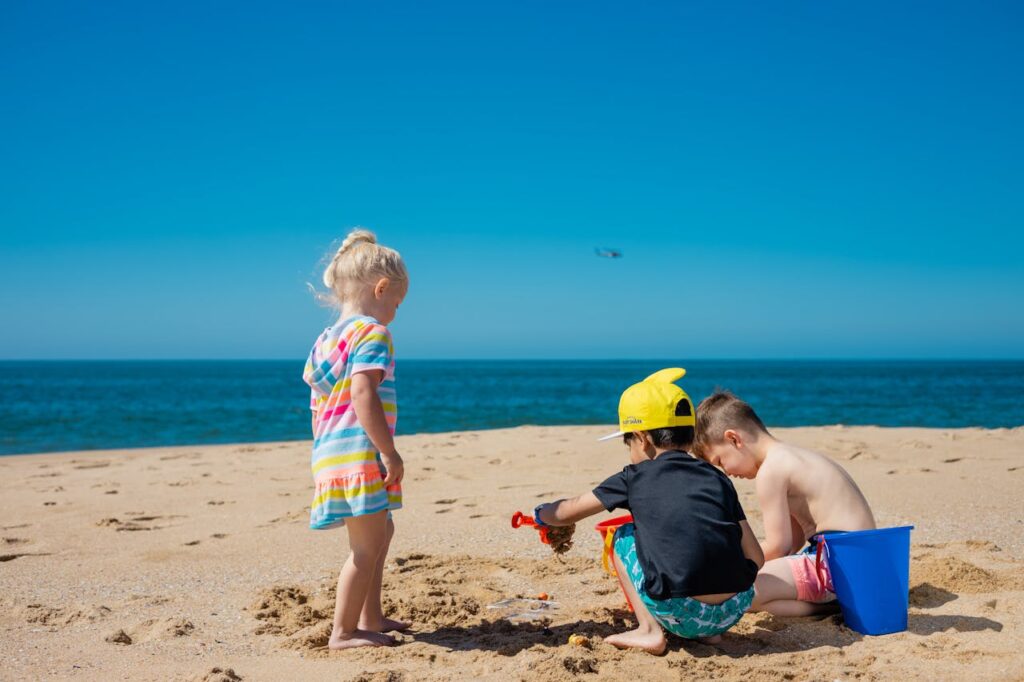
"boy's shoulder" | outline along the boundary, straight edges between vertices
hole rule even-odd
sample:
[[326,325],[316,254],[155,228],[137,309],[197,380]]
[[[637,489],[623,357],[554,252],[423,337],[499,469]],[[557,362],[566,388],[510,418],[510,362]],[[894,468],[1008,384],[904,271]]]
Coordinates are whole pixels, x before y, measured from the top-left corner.
[[778,441],[768,452],[755,477],[755,486],[761,491],[775,487],[788,488],[797,481],[816,477],[835,467],[835,463],[825,455],[814,450]]

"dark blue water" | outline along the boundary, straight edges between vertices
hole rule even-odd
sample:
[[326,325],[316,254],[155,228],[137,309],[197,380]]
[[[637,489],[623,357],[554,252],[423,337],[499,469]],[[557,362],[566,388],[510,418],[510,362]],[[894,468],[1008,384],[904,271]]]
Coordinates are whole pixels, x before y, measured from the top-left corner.
[[[1024,362],[790,361],[398,361],[399,434],[506,427],[527,424],[615,424],[618,396],[626,386],[665,366],[685,366],[689,374],[680,382],[696,402],[721,386],[750,401],[769,426],[848,424],[941,427],[1011,427],[1024,425]],[[301,380],[302,361],[127,361],[123,362],[0,362],[0,454],[211,443],[272,441],[310,438],[308,390]]]

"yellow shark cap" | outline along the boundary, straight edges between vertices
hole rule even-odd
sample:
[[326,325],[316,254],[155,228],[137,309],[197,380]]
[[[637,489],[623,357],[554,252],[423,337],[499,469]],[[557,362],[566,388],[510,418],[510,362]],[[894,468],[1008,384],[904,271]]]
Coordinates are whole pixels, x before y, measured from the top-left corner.
[[[602,441],[621,436],[626,433],[678,426],[695,426],[693,403],[687,394],[674,383],[685,375],[686,370],[682,368],[666,368],[652,374],[642,381],[631,386],[622,393],[619,404],[619,431],[597,439]],[[689,405],[689,415],[676,415],[677,406],[683,400]]]

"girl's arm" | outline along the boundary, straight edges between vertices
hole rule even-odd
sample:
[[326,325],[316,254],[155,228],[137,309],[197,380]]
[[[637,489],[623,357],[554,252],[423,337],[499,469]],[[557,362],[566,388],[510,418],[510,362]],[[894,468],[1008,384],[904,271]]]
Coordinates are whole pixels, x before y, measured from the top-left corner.
[[383,406],[376,390],[385,375],[382,370],[372,370],[353,374],[351,384],[351,403],[359,422],[380,454],[387,473],[384,483],[386,486],[400,483],[404,474],[404,463],[395,448],[394,440],[387,423]]
[[553,526],[567,526],[604,510],[604,506],[592,492],[588,492],[568,500],[560,500],[543,505],[537,509],[535,515],[543,523]]

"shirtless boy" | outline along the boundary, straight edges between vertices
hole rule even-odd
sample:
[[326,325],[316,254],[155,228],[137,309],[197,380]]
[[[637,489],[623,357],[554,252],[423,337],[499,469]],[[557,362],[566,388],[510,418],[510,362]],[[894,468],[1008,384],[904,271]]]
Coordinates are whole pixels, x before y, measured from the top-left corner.
[[821,576],[816,569],[814,549],[818,535],[825,532],[869,530],[875,528],[874,517],[865,498],[849,474],[835,462],[824,455],[779,441],[771,435],[750,405],[728,392],[717,392],[699,404],[696,419],[696,454],[731,476],[755,480],[755,488],[762,512],[765,538],[762,544],[765,562],[755,582],[756,595],[750,608],[782,616],[805,616],[829,610],[835,596],[826,557],[822,557]]

